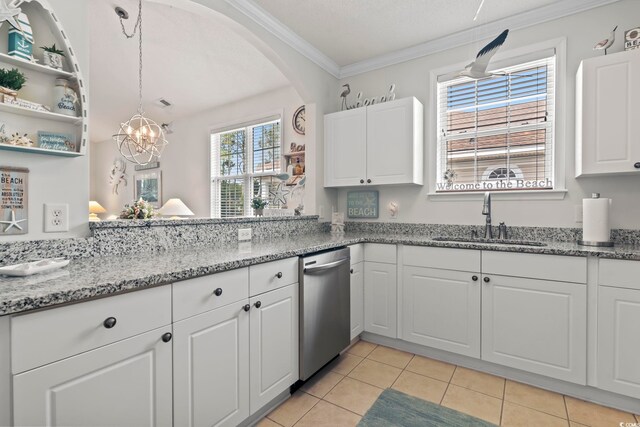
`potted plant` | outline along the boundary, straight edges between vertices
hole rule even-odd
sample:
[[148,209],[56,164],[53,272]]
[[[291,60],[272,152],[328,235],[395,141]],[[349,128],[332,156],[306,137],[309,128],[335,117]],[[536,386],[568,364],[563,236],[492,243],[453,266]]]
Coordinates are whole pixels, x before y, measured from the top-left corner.
[[40,48],[44,50],[43,55],[44,65],[48,66],[55,69],[62,69],[63,65],[62,62],[62,58],[65,57],[64,52],[56,47],[55,42],[51,47],[43,46]]
[[25,75],[17,69],[15,68],[8,70],[0,67],[0,95],[7,95],[15,98],[17,96],[17,92],[23,87],[26,81]]
[[260,197],[254,197],[251,201],[251,205],[254,210],[256,216],[262,216],[264,211],[264,208],[268,205],[268,201],[263,199]]

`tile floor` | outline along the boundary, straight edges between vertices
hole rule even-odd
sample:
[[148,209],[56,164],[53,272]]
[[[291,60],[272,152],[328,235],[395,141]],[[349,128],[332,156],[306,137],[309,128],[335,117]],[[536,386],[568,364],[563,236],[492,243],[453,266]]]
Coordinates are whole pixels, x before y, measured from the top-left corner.
[[640,416],[597,405],[491,375],[366,342],[361,340],[306,384],[289,399],[270,413],[257,425],[261,427],[322,426],[355,426],[385,388],[393,388],[413,396],[460,411],[502,426],[573,427],[589,426],[596,427],[616,427],[623,423],[640,423]]

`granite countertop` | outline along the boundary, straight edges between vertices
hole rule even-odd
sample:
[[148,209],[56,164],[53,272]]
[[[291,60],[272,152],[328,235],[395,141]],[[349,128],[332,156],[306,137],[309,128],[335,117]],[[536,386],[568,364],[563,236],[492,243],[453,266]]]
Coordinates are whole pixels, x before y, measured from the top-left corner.
[[589,248],[566,242],[546,242],[547,246],[506,245],[491,243],[472,243],[436,241],[426,236],[360,233],[350,233],[337,237],[326,232],[289,238],[208,248],[186,249],[136,255],[95,257],[72,260],[69,266],[55,272],[23,278],[11,278],[0,276],[0,316],[82,300],[167,283],[246,266],[362,242],[418,245],[440,247],[577,256],[591,255],[606,258],[640,260],[640,246],[617,246],[613,248]]

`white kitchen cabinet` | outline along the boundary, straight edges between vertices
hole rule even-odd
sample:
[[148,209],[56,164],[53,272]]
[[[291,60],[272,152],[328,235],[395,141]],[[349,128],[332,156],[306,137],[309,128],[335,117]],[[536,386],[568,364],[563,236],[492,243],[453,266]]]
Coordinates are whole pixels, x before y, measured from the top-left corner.
[[364,184],[366,176],[366,141],[367,131],[366,108],[359,108],[326,115],[324,122],[325,144],[325,187],[331,187],[354,186]]
[[13,400],[14,420],[15,426],[38,425],[61,426],[172,426],[172,344],[162,340],[162,335],[171,331],[170,327],[158,329],[13,376]]
[[640,290],[611,287],[599,286],[598,291],[598,344],[597,375],[598,387],[613,392],[640,399],[640,365],[639,361],[640,349],[640,341],[638,337],[638,325],[640,325]]
[[[364,327],[365,331],[393,338],[397,338],[397,281],[396,264],[366,261],[364,263],[364,296],[365,300]],[[365,247],[365,254],[368,248]]]
[[325,115],[325,187],[401,184],[423,184],[423,121],[424,111],[422,105],[414,96],[397,100]]
[[174,426],[236,426],[249,416],[249,312],[242,307],[249,302],[244,300],[174,323]]
[[577,72],[576,85],[576,177],[605,174],[621,174],[640,173],[640,105],[636,100],[640,98],[640,81],[637,77],[640,73],[640,55],[637,50],[605,55],[583,60]]
[[250,325],[250,413],[254,413],[286,390],[299,379],[299,338],[298,333],[299,316],[299,284],[294,284],[250,298]]
[[403,301],[403,319],[402,338],[407,341],[476,358],[480,358],[480,315],[481,295],[480,274],[466,272],[409,266],[404,266],[403,271],[402,295]]
[[351,265],[350,286],[350,305],[351,309],[350,318],[351,332],[350,337],[352,340],[362,333],[364,330],[364,262],[361,261]]
[[503,365],[579,384],[586,385],[586,334],[587,330],[586,317],[586,285],[582,284],[494,275],[483,275],[482,296],[482,359]]

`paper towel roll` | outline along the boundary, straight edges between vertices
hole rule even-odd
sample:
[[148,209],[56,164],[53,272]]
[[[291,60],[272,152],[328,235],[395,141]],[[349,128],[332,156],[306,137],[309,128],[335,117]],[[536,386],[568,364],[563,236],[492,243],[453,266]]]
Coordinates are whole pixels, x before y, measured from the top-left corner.
[[583,241],[588,242],[610,242],[609,212],[611,200],[607,198],[594,197],[589,199],[583,199]]

